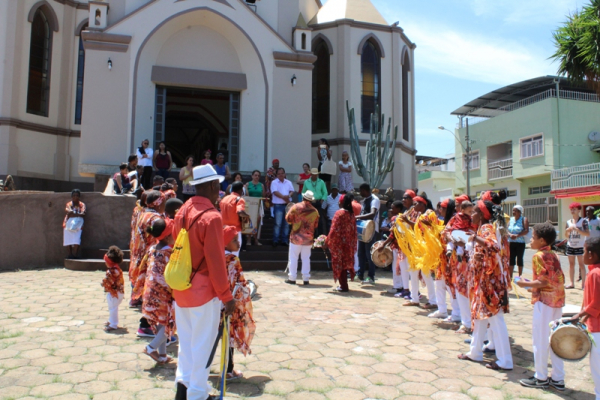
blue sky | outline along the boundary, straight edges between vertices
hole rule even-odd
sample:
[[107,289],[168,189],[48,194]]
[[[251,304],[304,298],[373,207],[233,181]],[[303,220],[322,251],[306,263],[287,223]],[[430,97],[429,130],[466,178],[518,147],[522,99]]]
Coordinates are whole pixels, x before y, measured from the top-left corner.
[[371,0],[390,24],[398,20],[406,34],[417,46],[415,53],[416,107],[416,129],[418,154],[441,157],[454,151],[454,140],[451,134],[436,128],[441,125],[453,131],[458,119],[449,113],[466,103],[498,87],[543,75],[555,75],[558,65],[547,58],[554,52],[551,32],[567,19],[564,17],[588,2],[583,0],[430,0],[423,1],[407,0]]

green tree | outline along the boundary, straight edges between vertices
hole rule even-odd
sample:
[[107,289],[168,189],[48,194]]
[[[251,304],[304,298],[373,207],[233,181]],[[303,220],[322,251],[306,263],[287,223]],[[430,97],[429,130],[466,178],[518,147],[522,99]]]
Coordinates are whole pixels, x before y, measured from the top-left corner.
[[590,4],[586,5],[582,9],[567,17],[567,21],[553,33],[554,42],[556,47],[556,52],[550,57],[559,62],[558,74],[568,77],[578,82],[584,82],[593,88],[600,95],[600,0],[591,0]]

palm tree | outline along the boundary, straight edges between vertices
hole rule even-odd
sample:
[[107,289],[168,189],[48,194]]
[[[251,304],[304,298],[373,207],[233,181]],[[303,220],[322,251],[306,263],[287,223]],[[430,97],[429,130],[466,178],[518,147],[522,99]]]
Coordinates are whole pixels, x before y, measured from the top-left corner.
[[556,30],[553,34],[556,51],[551,58],[560,62],[558,71],[559,75],[567,76],[575,81],[584,82],[593,88],[600,95],[600,0],[591,0],[590,4],[584,7],[579,11],[568,17],[564,25]]

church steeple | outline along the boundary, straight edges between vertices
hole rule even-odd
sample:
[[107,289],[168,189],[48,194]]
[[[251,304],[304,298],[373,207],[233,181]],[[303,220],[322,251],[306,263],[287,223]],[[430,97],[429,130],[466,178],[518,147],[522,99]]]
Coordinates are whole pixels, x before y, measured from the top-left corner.
[[103,30],[108,26],[107,17],[109,6],[108,0],[94,0],[89,2],[89,15],[88,30]]
[[324,23],[342,19],[352,19],[358,21],[383,25],[389,25],[383,16],[371,2],[370,0],[329,0],[309,22],[310,25]]
[[300,12],[293,34],[293,45],[296,50],[301,51],[311,51],[311,37],[312,29],[308,27],[308,26],[302,14]]

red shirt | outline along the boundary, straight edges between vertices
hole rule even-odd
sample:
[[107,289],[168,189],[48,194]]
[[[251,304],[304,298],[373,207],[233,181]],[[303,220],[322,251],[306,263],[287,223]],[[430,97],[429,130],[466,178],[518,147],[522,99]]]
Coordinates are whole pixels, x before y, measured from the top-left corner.
[[[224,253],[223,222],[220,214],[206,197],[194,196],[184,204],[175,217],[173,235],[175,241],[182,227],[188,228],[192,259],[192,265],[193,271],[197,270],[191,283],[192,287],[184,291],[173,290],[173,295],[179,307],[187,308],[202,306],[217,296],[224,303],[232,300]],[[189,224],[197,218],[201,212],[205,212],[190,227]]]
[[361,204],[354,200],[352,203],[352,206],[355,217],[356,216],[360,215],[361,211],[362,213],[362,208]]
[[589,332],[596,333],[600,332],[600,264],[588,265],[589,271],[585,282],[583,310],[590,315],[586,322]]
[[[306,180],[310,179],[312,175],[309,173],[303,173],[299,175],[299,176],[301,180]],[[304,184],[298,184],[299,189],[298,192],[301,193],[302,193],[303,188]]]
[[221,200],[220,205],[223,223],[223,225],[235,226],[238,233],[242,230],[241,222],[239,217],[238,212],[245,211],[245,200],[240,196],[236,192],[226,196]]

